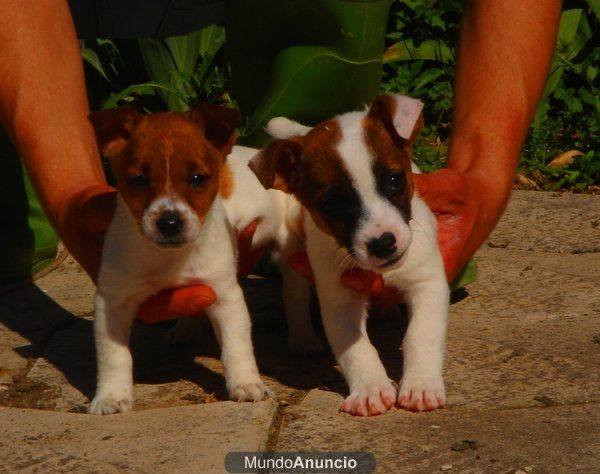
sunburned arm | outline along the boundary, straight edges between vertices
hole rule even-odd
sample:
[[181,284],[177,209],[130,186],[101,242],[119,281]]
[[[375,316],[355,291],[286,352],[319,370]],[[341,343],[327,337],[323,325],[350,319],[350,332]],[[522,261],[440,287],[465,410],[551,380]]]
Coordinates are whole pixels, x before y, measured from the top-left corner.
[[[0,121],[18,150],[50,221],[69,250],[92,278],[96,278],[100,265],[104,235],[112,218],[116,194],[114,189],[106,186],[92,126],[87,118],[89,112],[82,63],[71,14],[66,0],[0,0],[0,42],[2,49],[0,56]],[[141,319],[150,322],[198,314],[215,301],[216,295],[209,287],[198,286],[163,292],[147,301],[141,311]]]
[[448,278],[452,280],[490,233],[500,218],[509,197],[520,152],[545,84],[554,49],[561,8],[561,0],[548,0],[537,2],[524,2],[520,0],[468,0],[466,4],[461,27],[454,101],[455,103],[447,168],[436,173],[417,177],[417,189],[438,216],[438,235]]
[[0,43],[2,47],[0,58],[0,120],[15,144],[35,186],[48,217],[60,234],[63,229],[59,216],[66,200],[75,193],[90,186],[105,183],[92,128],[87,119],[88,109],[82,63],[73,23],[66,0],[3,0],[0,4]]

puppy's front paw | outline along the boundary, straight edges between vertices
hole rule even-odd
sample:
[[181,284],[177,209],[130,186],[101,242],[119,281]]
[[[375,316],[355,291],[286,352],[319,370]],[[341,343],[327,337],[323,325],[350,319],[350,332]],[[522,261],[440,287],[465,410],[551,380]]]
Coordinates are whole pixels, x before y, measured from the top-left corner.
[[340,411],[349,413],[358,416],[373,416],[385,413],[393,407],[397,396],[397,389],[394,383],[387,379],[381,381],[372,383],[352,392],[344,401],[340,408]]
[[444,383],[442,377],[422,377],[409,375],[403,378],[400,383],[400,388],[397,400],[398,406],[408,410],[417,412],[434,410],[443,407],[446,401]]
[[288,341],[288,345],[290,350],[293,354],[302,355],[318,354],[324,352],[325,347],[325,343],[322,339],[315,335],[303,337],[290,337]]
[[106,393],[97,393],[92,401],[88,410],[88,413],[92,414],[101,415],[117,413],[125,413],[131,410],[133,403],[133,398],[130,390],[119,394],[115,391]]
[[235,401],[251,401],[255,402],[267,399],[273,397],[273,393],[262,381],[258,380],[257,382],[233,385],[229,391],[230,398]]

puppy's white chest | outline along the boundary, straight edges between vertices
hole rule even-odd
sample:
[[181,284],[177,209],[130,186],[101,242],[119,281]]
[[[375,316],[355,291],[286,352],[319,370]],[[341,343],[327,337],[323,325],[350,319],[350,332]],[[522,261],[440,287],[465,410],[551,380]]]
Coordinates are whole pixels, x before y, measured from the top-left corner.
[[113,220],[107,232],[104,246],[102,263],[98,279],[98,290],[115,296],[128,297],[135,295],[142,298],[166,288],[170,288],[199,283],[214,285],[228,272],[235,274],[235,243],[234,234],[227,222],[222,203],[217,199],[208,213],[197,237],[182,248],[172,249],[161,249],[140,232],[134,219],[123,201],[119,199]]

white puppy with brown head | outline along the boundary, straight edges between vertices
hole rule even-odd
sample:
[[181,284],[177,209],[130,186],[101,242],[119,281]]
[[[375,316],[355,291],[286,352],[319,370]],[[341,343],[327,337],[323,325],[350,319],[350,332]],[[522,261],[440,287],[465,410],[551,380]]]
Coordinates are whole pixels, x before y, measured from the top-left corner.
[[[98,372],[97,391],[89,409],[90,413],[103,414],[129,411],[133,402],[132,360],[129,348],[130,329],[140,303],[160,290],[203,283],[216,291],[217,301],[206,310],[219,341],[229,396],[235,400],[262,400],[270,393],[259,377],[252,346],[250,317],[236,275],[236,229],[227,216],[225,201],[231,197],[231,172],[225,161],[233,146],[239,113],[229,108],[201,104],[188,113],[161,113],[145,116],[130,106],[91,114],[91,120],[95,127],[100,151],[110,162],[119,190],[115,214],[106,234],[102,262],[98,277],[94,326],[97,352]],[[255,204],[267,203],[263,224],[276,228],[279,220],[269,202],[257,199]],[[248,215],[252,207],[236,219],[241,223],[247,217],[248,223],[261,215]],[[257,235],[273,233],[258,226]]]
[[[385,412],[395,404],[411,410],[431,410],[445,405],[445,391],[442,375],[449,297],[449,291],[437,242],[434,216],[414,191],[411,175],[412,171],[411,150],[420,126],[421,102],[404,96],[378,97],[367,110],[340,115],[311,129],[282,118],[273,119],[268,128],[278,139],[251,160],[250,166],[265,187],[278,189],[293,194],[307,211],[305,222],[306,248],[313,271],[327,337],[349,385],[350,392],[341,409],[356,415],[373,415]],[[395,383],[389,379],[375,349],[369,341],[366,331],[368,297],[344,286],[340,280],[341,271],[355,266],[381,273],[387,285],[397,287],[409,308],[410,320],[403,344],[404,368],[398,391]]]

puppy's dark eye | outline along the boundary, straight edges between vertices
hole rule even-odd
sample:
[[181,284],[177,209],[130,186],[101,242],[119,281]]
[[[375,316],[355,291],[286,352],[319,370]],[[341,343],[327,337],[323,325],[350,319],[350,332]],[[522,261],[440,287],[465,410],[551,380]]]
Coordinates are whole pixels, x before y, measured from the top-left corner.
[[148,177],[143,175],[138,175],[131,178],[130,178],[129,182],[131,186],[139,190],[143,190],[147,189],[150,185],[150,181]]
[[320,210],[327,215],[334,216],[338,215],[343,212],[345,204],[343,197],[337,194],[331,193],[327,193],[321,200],[318,205]]
[[192,187],[197,189],[202,187],[207,181],[208,180],[208,176],[196,174],[189,178],[189,185]]
[[385,179],[385,188],[386,192],[390,194],[394,194],[399,192],[403,190],[405,185],[405,178],[404,174],[398,173],[390,173]]

